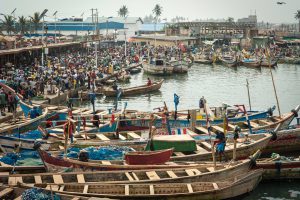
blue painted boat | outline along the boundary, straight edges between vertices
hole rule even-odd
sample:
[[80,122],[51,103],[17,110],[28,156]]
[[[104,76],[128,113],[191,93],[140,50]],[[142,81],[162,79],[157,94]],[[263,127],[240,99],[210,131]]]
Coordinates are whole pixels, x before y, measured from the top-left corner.
[[7,134],[20,134],[26,132],[37,129],[38,126],[44,121],[45,121],[48,115],[48,110],[46,107],[43,114],[33,119],[28,119],[28,120],[18,124],[11,124],[4,126],[0,128],[0,135]]

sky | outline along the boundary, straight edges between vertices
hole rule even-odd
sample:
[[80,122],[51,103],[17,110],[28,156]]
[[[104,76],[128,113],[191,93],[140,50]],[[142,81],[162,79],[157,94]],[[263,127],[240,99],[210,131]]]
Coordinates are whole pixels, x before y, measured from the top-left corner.
[[[259,21],[278,23],[295,23],[297,22],[294,16],[297,10],[300,10],[300,0],[0,0],[0,13],[9,14],[16,8],[17,8],[15,16],[25,15],[26,16],[32,15],[36,11],[41,12],[46,8],[49,10],[47,14],[50,19],[55,11],[58,11],[57,16],[59,18],[72,17],[72,16],[79,17],[84,11],[84,18],[91,16],[91,8],[97,8],[100,16],[117,16],[117,10],[123,5],[127,5],[129,12],[129,16],[134,17],[143,17],[152,13],[155,4],[160,4],[163,8],[161,19],[167,18],[169,22],[174,16],[182,16],[190,20],[199,19],[207,19],[211,18],[218,19],[232,17],[235,19],[246,17],[250,14],[256,13]],[[283,5],[277,5],[276,1],[283,1],[287,3]]]

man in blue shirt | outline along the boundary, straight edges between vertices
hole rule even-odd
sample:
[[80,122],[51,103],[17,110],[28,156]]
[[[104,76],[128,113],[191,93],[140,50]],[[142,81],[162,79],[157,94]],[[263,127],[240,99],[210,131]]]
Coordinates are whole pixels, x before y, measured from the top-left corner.
[[30,118],[33,119],[39,116],[40,115],[36,106],[34,106],[29,112]]

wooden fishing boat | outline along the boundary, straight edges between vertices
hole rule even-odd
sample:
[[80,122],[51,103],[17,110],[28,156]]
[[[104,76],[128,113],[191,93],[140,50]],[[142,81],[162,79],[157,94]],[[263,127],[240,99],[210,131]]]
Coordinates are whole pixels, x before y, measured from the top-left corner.
[[188,68],[189,68],[187,63],[184,61],[171,60],[170,62],[169,60],[169,64],[173,67],[173,72],[176,73],[186,73],[188,72]]
[[[150,85],[147,85],[147,84],[139,86],[127,88],[122,88],[122,96],[128,96],[132,95],[145,94],[156,91],[160,89],[164,81],[162,78],[162,80],[155,82]],[[111,88],[103,90],[104,95],[110,97],[116,97],[117,93],[117,91],[112,89],[113,88]]]
[[270,154],[276,152],[276,153],[280,153],[295,152],[299,151],[300,141],[300,128],[296,128],[292,129],[285,129],[277,132],[276,135],[277,136],[276,140],[271,140],[267,146],[263,151],[264,154]]
[[142,70],[142,68],[140,67],[135,67],[137,68],[133,68],[129,70],[130,74],[136,74],[141,72]]
[[[52,191],[54,187],[56,192],[57,193],[90,197],[101,197],[123,199],[197,199],[201,200],[214,199],[227,199],[243,195],[253,190],[258,184],[260,182],[263,171],[262,169],[259,170],[251,171],[247,173],[238,175],[231,178],[213,182],[201,182],[179,183],[173,183],[135,184],[121,184],[112,186],[111,184],[92,183],[72,184],[52,184]],[[48,184],[34,184],[35,187],[50,188]]]
[[169,161],[171,156],[173,153],[173,149],[165,149],[167,150],[151,151],[141,151],[129,152],[125,153],[124,158],[125,162],[130,165],[152,165],[163,164],[168,161]]
[[[75,171],[109,171],[120,170],[118,171],[125,170],[130,170],[151,169],[161,169],[165,168],[166,169],[171,167],[168,165],[128,165],[112,164],[111,162],[99,161],[92,161],[86,162],[68,158],[61,158],[49,155],[47,152],[39,148],[38,151],[47,171],[51,170],[52,171],[63,171],[67,169],[72,169]],[[178,165],[175,165],[174,168],[179,168],[182,166]]]
[[238,60],[237,62],[236,58],[224,59],[226,58],[221,58],[221,61],[223,65],[230,67],[236,67],[238,64]]
[[143,62],[143,66],[144,72],[149,74],[156,75],[169,75],[173,74],[173,66],[170,65],[165,62],[164,60],[160,59],[156,59],[151,62],[145,61],[147,62]]
[[202,58],[203,59],[197,58],[195,58],[194,61],[194,63],[201,64],[211,64],[214,62],[210,59],[206,59]]
[[[264,67],[269,67],[269,61],[266,59],[262,59],[261,66]],[[277,60],[271,60],[270,64],[272,68],[273,67],[277,66]]]
[[6,134],[19,134],[30,131],[31,130],[35,130],[39,126],[42,121],[45,121],[48,115],[48,109],[46,108],[43,113],[43,114],[33,119],[29,119],[23,118],[22,120],[15,122],[17,123],[11,122],[9,122],[1,123],[0,133],[1,135]]
[[[241,139],[237,144],[236,153],[236,158],[238,159],[242,159],[246,158],[254,153],[259,149],[264,149],[268,144],[272,136],[271,134],[261,134],[257,135],[249,135],[250,140],[246,142],[245,141]],[[197,141],[197,150],[192,152],[174,152],[175,155],[171,157],[171,161],[201,161],[212,160],[212,154],[213,148],[211,144],[205,141]],[[233,156],[234,147],[233,143],[233,139],[227,139],[224,153],[227,158],[227,159],[231,159]],[[158,150],[162,148],[161,146],[157,145],[157,146],[152,149],[154,150]],[[155,141],[155,136],[152,141],[156,142]],[[173,146],[169,145],[168,148],[173,147]],[[170,138],[172,137],[171,135]]]
[[242,65],[243,65],[247,67],[252,67],[257,68],[261,66],[261,60],[251,59],[244,59],[241,61]]
[[[25,191],[31,188],[23,187],[24,188],[18,187],[13,187],[3,186],[4,185],[0,186],[0,199],[7,200],[12,199],[19,200],[23,199],[22,196],[23,196]],[[47,194],[54,196],[55,194],[55,197],[60,199],[61,200],[87,200],[90,198],[86,197],[81,197],[72,195],[60,194],[54,193],[51,191],[46,191],[42,189],[38,188],[35,188],[38,190],[34,190],[34,192],[38,191]],[[28,196],[27,197],[28,199]]]
[[263,159],[257,162],[254,168],[256,168],[254,169],[260,168],[264,169],[263,178],[265,180],[284,179],[300,179],[300,162],[299,158],[292,160],[281,160],[279,155],[279,157],[272,159]]
[[213,163],[209,162],[205,163],[174,163],[183,166],[180,168],[172,168],[172,165],[167,169],[124,171],[107,171],[79,172],[46,173],[32,174],[12,174],[0,176],[1,183],[12,186],[19,184],[17,183],[28,184],[59,184],[58,179],[61,180],[60,183],[95,183],[99,182],[104,183],[124,184],[157,183],[192,182],[221,180],[232,177],[239,174],[246,173],[253,165],[257,157],[255,154],[253,157],[241,161],[221,163],[217,163],[215,169]]

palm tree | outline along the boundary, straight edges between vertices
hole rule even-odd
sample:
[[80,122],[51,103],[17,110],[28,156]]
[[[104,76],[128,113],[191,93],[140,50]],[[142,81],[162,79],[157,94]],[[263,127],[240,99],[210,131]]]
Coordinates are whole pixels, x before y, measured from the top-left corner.
[[3,24],[3,30],[5,30],[9,36],[14,30],[14,19],[12,15],[4,15],[4,20],[2,20]]
[[20,19],[19,20],[18,23],[20,32],[22,35],[26,32],[27,28],[27,21],[26,17],[22,16],[18,18]]
[[296,18],[299,22],[299,28],[298,26],[299,30],[300,33],[300,10],[296,10],[298,11],[295,13],[295,20]]
[[129,12],[127,7],[124,5],[118,10],[118,15],[121,17],[126,18],[127,17]]
[[[124,5],[118,10],[118,14],[119,16],[124,18],[124,26],[126,23],[126,19],[128,15],[129,12],[127,7]],[[124,30],[125,40],[125,56],[127,56],[127,49],[126,45],[127,47],[126,40],[127,40],[126,37],[126,29]]]
[[41,21],[40,17],[40,13],[39,12],[35,12],[33,16],[29,18],[31,18],[31,20],[32,24],[33,22],[33,26],[34,28],[36,34],[38,29],[39,28],[41,23],[40,19]]
[[156,27],[158,19],[158,17],[160,17],[162,13],[162,7],[158,4],[157,3],[152,11],[155,16],[155,47],[156,45]]

